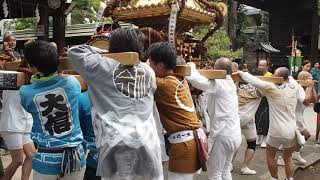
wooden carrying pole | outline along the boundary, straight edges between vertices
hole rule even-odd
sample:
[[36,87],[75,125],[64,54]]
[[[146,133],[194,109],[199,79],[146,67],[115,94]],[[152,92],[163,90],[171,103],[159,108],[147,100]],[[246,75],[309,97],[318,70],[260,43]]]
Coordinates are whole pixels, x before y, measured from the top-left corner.
[[[224,70],[209,70],[199,69],[198,72],[202,75],[211,80],[216,79],[226,79],[226,71]],[[185,76],[190,76],[191,74],[191,67],[187,65],[177,65],[176,69],[173,71],[176,73]],[[284,81],[285,80],[281,77],[274,77],[256,76],[260,79],[264,81],[270,82],[276,84],[282,84]],[[240,76],[241,75],[232,75],[232,78],[234,82],[244,82]],[[303,86],[306,86],[306,81],[301,80],[297,80],[297,82]],[[316,82],[318,81],[313,81]]]
[[227,74],[225,70],[211,70],[199,69],[198,72],[202,75],[211,80],[216,79],[226,79],[226,76]]
[[[216,79],[226,79],[226,71],[224,70],[212,70],[198,69],[198,72],[202,75],[211,80]],[[187,65],[177,65],[174,71],[174,73],[176,73],[183,76],[190,76],[191,74],[191,67]]]
[[[11,71],[16,70],[19,66],[20,62],[9,62],[5,64],[5,71],[0,71],[0,82],[4,82],[0,86],[0,90],[11,89],[19,89],[22,85],[26,84],[25,79],[25,74],[21,72]],[[139,58],[139,54],[131,52],[127,52],[125,53],[115,53],[105,54],[102,56],[114,59],[125,65],[132,66],[140,63]],[[207,70],[201,69],[197,71],[202,75],[211,80],[216,79],[226,79],[226,71],[222,70]],[[66,62],[63,67],[67,69],[61,71],[62,76],[67,76],[71,75],[78,79],[80,83],[83,90],[86,90],[88,87],[83,78],[75,71],[71,69],[73,69],[70,63],[66,64]],[[191,76],[191,67],[187,65],[178,65],[174,71],[174,72],[179,74],[183,76]],[[258,76],[261,80],[271,82],[277,84],[282,84],[284,80],[282,77],[270,77]],[[244,82],[239,75],[232,75],[234,82]],[[306,81],[298,81],[302,86],[306,86]],[[63,59],[66,60],[68,59]]]
[[72,70],[64,70],[66,71],[62,71],[61,75],[64,77],[67,77],[71,75],[72,76],[76,78],[79,82],[82,90],[86,90],[88,89],[88,85],[87,84],[84,80],[76,71]]
[[[139,56],[139,54],[135,52],[125,52],[121,53],[110,53],[106,54],[104,53],[101,55],[107,59],[108,58],[109,58],[113,59],[119,62],[120,64],[128,66],[132,66],[136,65],[140,63]],[[58,70],[61,72],[65,70],[72,70],[74,69],[71,64],[67,56],[66,58],[61,58],[60,57],[59,62],[60,60]]]
[[[0,90],[14,90],[18,89],[23,85],[28,83],[25,79],[26,75],[22,72],[17,72],[16,70],[19,66],[21,62],[20,61],[16,62],[6,62],[4,66],[6,70],[0,71]],[[132,52],[125,52],[123,53],[115,53],[103,54],[103,57],[107,57],[106,60],[110,60],[109,58],[113,59],[120,62],[120,63],[124,65],[131,66],[139,64],[140,62],[138,53]],[[70,63],[68,59],[69,58],[61,58],[63,59],[59,59],[60,63],[58,68],[60,72],[66,72],[61,74],[64,76],[67,76],[71,74],[71,71],[65,71],[68,70],[73,70],[73,68]],[[83,89],[87,89],[87,85],[79,74],[73,71],[72,73],[79,81]]]
[[[284,81],[285,80],[281,77],[271,77],[259,76],[255,76],[264,81],[270,82],[276,84],[282,84]],[[232,75],[232,80],[233,78],[234,82],[244,82],[240,76],[241,75]],[[296,80],[300,85],[304,87],[307,86],[307,82],[304,80]],[[317,82],[319,81],[315,81],[313,82]]]
[[[119,62],[124,65],[131,66],[136,65],[140,63],[139,56],[139,54],[134,52],[126,52],[122,53],[116,53],[102,54],[103,57],[110,58],[115,60]],[[61,72],[65,70],[73,70],[73,68],[68,58],[69,57],[59,58],[59,65],[58,70]],[[21,62],[22,61],[18,61],[14,62],[6,62],[4,65],[4,69],[10,71],[16,71],[16,70],[19,66]]]
[[4,70],[11,71],[16,71],[16,70],[20,65],[21,61],[15,61],[13,62],[8,62],[4,63]]
[[[198,70],[200,73],[209,79],[225,79],[226,77],[226,71],[220,70]],[[76,71],[70,70],[66,70],[61,72],[61,74],[66,77],[71,75],[75,77],[80,83],[82,90],[86,90],[88,87],[88,86],[84,80]],[[190,76],[191,74],[191,70],[190,66],[182,65],[178,65],[174,71],[174,72],[179,74],[183,76]]]
[[[255,76],[264,81],[271,82],[275,84],[282,84],[284,81],[282,77],[271,77],[259,76]],[[234,82],[244,82],[240,76],[241,75],[232,75],[232,80],[233,78]]]

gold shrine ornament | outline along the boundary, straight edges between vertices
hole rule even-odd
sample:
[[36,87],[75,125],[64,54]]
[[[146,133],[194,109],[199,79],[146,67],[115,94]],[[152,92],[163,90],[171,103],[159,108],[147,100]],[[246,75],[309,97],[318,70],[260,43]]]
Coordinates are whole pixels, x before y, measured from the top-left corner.
[[100,35],[96,35],[92,37],[87,43],[88,45],[96,47],[101,49],[106,50],[108,51],[109,49],[110,40],[110,36]]
[[226,16],[228,12],[228,8],[226,4],[222,2],[218,2],[220,3],[217,3],[217,5],[220,9],[224,17],[225,16]]

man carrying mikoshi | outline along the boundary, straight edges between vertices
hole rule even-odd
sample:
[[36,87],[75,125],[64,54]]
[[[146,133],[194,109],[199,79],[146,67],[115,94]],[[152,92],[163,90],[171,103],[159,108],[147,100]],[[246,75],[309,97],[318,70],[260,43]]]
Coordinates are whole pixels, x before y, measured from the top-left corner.
[[166,131],[170,134],[168,139],[170,143],[169,148],[169,167],[168,180],[192,180],[194,173],[200,169],[200,163],[198,157],[197,145],[194,136],[193,131],[200,128],[200,123],[197,117],[187,81],[183,77],[173,73],[173,70],[176,66],[177,53],[174,47],[168,43],[155,43],[150,46],[148,51],[149,55],[149,62],[156,74],[157,89],[155,93],[155,99],[160,116],[161,122]]

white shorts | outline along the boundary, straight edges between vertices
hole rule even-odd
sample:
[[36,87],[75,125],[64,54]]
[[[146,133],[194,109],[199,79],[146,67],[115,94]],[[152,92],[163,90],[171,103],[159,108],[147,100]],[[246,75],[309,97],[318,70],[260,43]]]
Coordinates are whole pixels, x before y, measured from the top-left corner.
[[294,146],[294,139],[279,138],[273,137],[269,135],[267,137],[267,144],[268,144],[275,148],[279,148],[282,144],[283,146],[283,148],[286,149],[290,148]]
[[67,174],[63,177],[60,177],[60,175],[49,175],[41,174],[38,172],[34,170],[33,173],[33,180],[82,180],[84,176],[86,168],[87,167],[82,167],[80,171],[76,171],[71,173],[72,174]]
[[250,122],[244,126],[242,127],[241,128],[241,132],[243,136],[244,136],[246,140],[252,140],[256,139],[257,135],[256,126],[254,120],[252,123],[252,121]]
[[304,119],[297,119],[296,124],[297,128],[301,133],[305,128],[306,130],[306,127]]
[[0,132],[9,150],[15,150],[22,149],[25,144],[31,143],[33,142],[30,136],[30,133],[16,132]]

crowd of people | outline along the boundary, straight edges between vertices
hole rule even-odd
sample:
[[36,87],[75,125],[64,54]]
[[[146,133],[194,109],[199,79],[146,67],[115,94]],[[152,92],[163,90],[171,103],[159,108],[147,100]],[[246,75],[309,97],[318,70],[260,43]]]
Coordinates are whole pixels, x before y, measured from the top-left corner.
[[[149,60],[131,66],[123,65],[115,60],[106,58],[101,55],[101,49],[87,45],[80,45],[68,49],[68,57],[74,68],[88,84],[88,90],[82,90],[77,79],[72,76],[63,76],[58,72],[59,56],[55,44],[39,40],[26,43],[23,56],[29,66],[17,70],[32,74],[29,84],[23,86],[18,90],[2,90],[2,109],[0,119],[0,132],[12,157],[12,162],[5,169],[2,179],[11,179],[18,167],[22,166],[21,179],[28,179],[33,169],[33,180],[54,180],[103,179],[120,180],[124,179],[159,180],[164,179],[163,164],[168,160],[168,180],[192,180],[194,175],[202,170],[208,171],[208,180],[231,180],[232,162],[240,146],[242,140],[241,133],[245,138],[247,145],[241,171],[242,175],[252,175],[257,173],[248,167],[254,156],[257,144],[266,149],[266,156],[269,170],[273,179],[278,179],[276,153],[279,149],[283,149],[283,159],[288,180],[293,180],[293,158],[305,164],[299,152],[305,141],[311,136],[305,125],[303,113],[307,105],[317,102],[317,86],[313,83],[312,78],[319,79],[320,73],[318,62],[309,74],[311,63],[306,69],[304,61],[297,78],[306,82],[306,86],[302,87],[295,79],[290,76],[288,68],[280,67],[272,74],[268,71],[269,61],[260,59],[257,71],[248,72],[248,66],[239,66],[229,59],[221,57],[214,64],[214,69],[227,71],[226,79],[209,80],[198,72],[194,63],[188,61],[192,73],[187,77],[175,72],[178,56],[174,46],[166,42],[153,43],[146,50],[144,44],[145,38],[143,32],[138,29],[128,28],[118,28],[112,34],[110,40],[109,53],[135,52]],[[11,32],[4,35],[5,44],[3,54],[13,57],[18,62],[20,58],[14,50],[16,44],[15,37]],[[199,107],[190,91],[190,86],[202,91],[206,106]],[[282,77],[284,82],[280,84],[263,81],[253,75]],[[209,120],[204,122],[197,111],[203,109]],[[235,83],[231,75],[241,77],[245,82]]]

